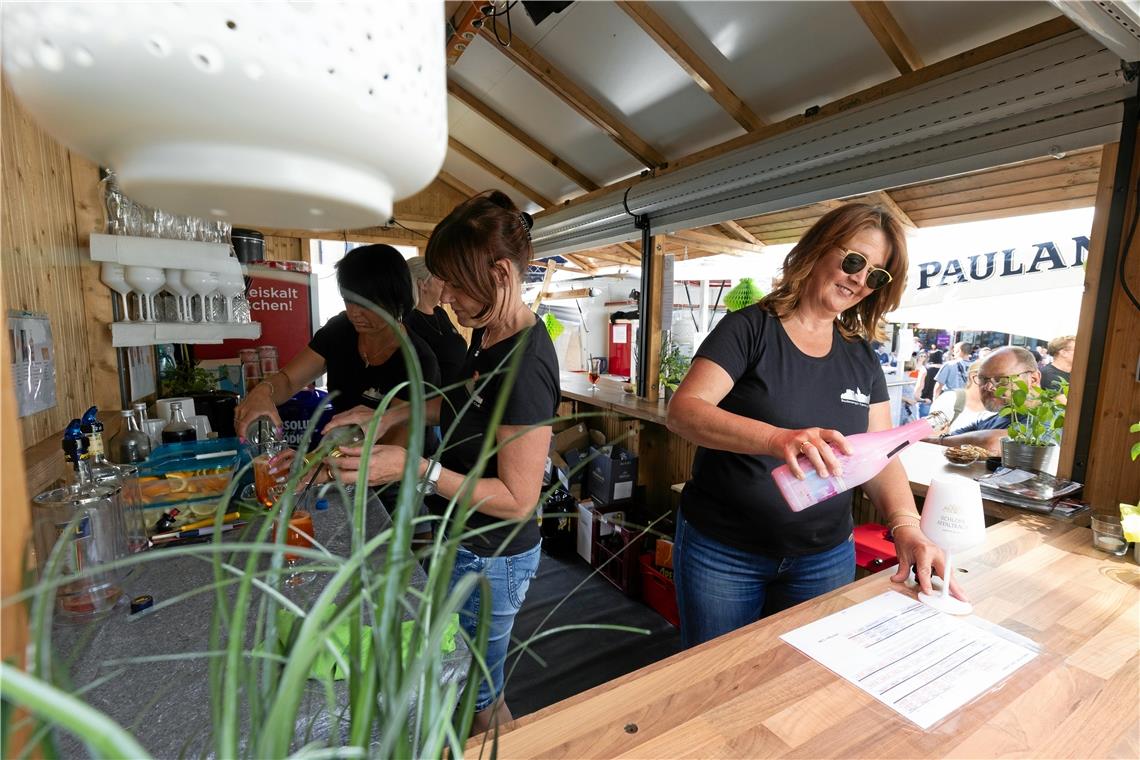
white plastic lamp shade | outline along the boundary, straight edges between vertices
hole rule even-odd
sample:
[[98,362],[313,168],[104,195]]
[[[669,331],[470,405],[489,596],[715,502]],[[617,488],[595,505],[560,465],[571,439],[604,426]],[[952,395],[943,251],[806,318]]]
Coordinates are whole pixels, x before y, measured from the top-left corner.
[[956,476],[933,477],[923,504],[920,528],[927,537],[944,551],[946,561],[941,593],[932,594],[918,593],[919,600],[941,611],[953,614],[970,614],[973,605],[950,596],[950,580],[953,576],[953,554],[985,543],[985,526],[981,495],[978,483],[968,478]]
[[116,171],[122,190],[136,201],[167,210],[254,226],[314,229],[353,229],[381,224],[390,219],[393,201],[417,193],[439,173],[447,147],[443,4],[437,0],[387,0],[379,2],[137,3],[3,3],[3,68],[14,93],[35,120],[59,142]]

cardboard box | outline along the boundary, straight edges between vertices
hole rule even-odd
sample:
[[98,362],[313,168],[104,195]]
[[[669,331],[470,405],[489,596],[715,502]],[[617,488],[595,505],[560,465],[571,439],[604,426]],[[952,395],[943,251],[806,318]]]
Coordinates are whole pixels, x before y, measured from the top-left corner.
[[551,443],[551,450],[563,456],[567,451],[575,449],[584,449],[589,443],[589,432],[584,423],[580,423],[553,436]]
[[[606,505],[631,499],[638,476],[638,457],[620,446],[613,446],[607,454],[604,448],[592,460],[589,465],[588,490],[590,496],[598,505]],[[595,450],[592,446],[591,455],[595,455]]]
[[610,535],[614,530],[614,525],[612,521],[620,522],[624,520],[624,512],[619,510],[615,511],[611,510],[604,511],[596,508],[592,500],[588,499],[578,503],[577,552],[587,563],[592,563],[593,529],[595,520],[599,520],[599,536]]

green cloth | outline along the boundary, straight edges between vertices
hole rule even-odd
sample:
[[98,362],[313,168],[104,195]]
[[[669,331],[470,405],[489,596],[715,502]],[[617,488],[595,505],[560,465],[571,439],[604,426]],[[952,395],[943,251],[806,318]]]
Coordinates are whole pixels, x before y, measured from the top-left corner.
[[[326,647],[322,647],[312,665],[309,675],[309,679],[322,679],[331,673],[333,680],[345,680],[349,675],[339,665],[336,657]],[[352,621],[346,620],[339,624],[329,632],[329,637],[344,660],[348,659]],[[278,610],[278,639],[280,650],[284,649],[291,635],[293,625],[297,622],[296,616],[286,610]],[[453,613],[449,619],[441,640],[441,653],[446,654],[454,652],[456,648],[456,638],[459,628],[458,614]],[[373,639],[369,627],[360,625],[361,635],[362,667],[372,666],[372,651]],[[409,662],[409,651],[415,621],[408,620],[402,623],[401,630],[403,663]],[[327,617],[331,616],[333,610],[329,609]]]

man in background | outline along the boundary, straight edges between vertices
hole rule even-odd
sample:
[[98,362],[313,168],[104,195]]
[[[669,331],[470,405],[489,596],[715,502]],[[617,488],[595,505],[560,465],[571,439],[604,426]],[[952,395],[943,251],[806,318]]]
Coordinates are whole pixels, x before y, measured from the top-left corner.
[[1075,336],[1069,335],[1055,338],[1048,343],[1047,350],[1053,361],[1041,369],[1042,378],[1041,383],[1042,387],[1051,388],[1057,381],[1062,380],[1069,384],[1075,349]]
[[[976,380],[980,390],[982,403],[988,411],[998,413],[1006,404],[1006,397],[1015,381],[1024,380],[1029,386],[1040,386],[1041,375],[1035,358],[1031,352],[1021,347],[1007,346],[995,350],[982,362]],[[950,435],[927,440],[947,446],[969,444],[986,448],[994,456],[1001,456],[1001,440],[1007,436],[1010,418],[996,414],[988,419],[980,420]]]
[[968,385],[970,357],[974,347],[969,343],[964,341],[955,344],[952,356],[953,360],[944,364],[936,375],[932,399],[936,399],[945,390],[955,390],[964,388]]

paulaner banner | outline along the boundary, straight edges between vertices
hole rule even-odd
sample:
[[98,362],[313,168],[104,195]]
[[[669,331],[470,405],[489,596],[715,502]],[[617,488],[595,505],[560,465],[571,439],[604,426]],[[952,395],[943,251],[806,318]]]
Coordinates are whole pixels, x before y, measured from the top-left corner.
[[887,316],[890,321],[954,330],[990,330],[1045,339],[1076,332],[1090,242],[1091,210],[1084,210],[918,231],[909,242],[910,258],[907,287],[899,309]]

